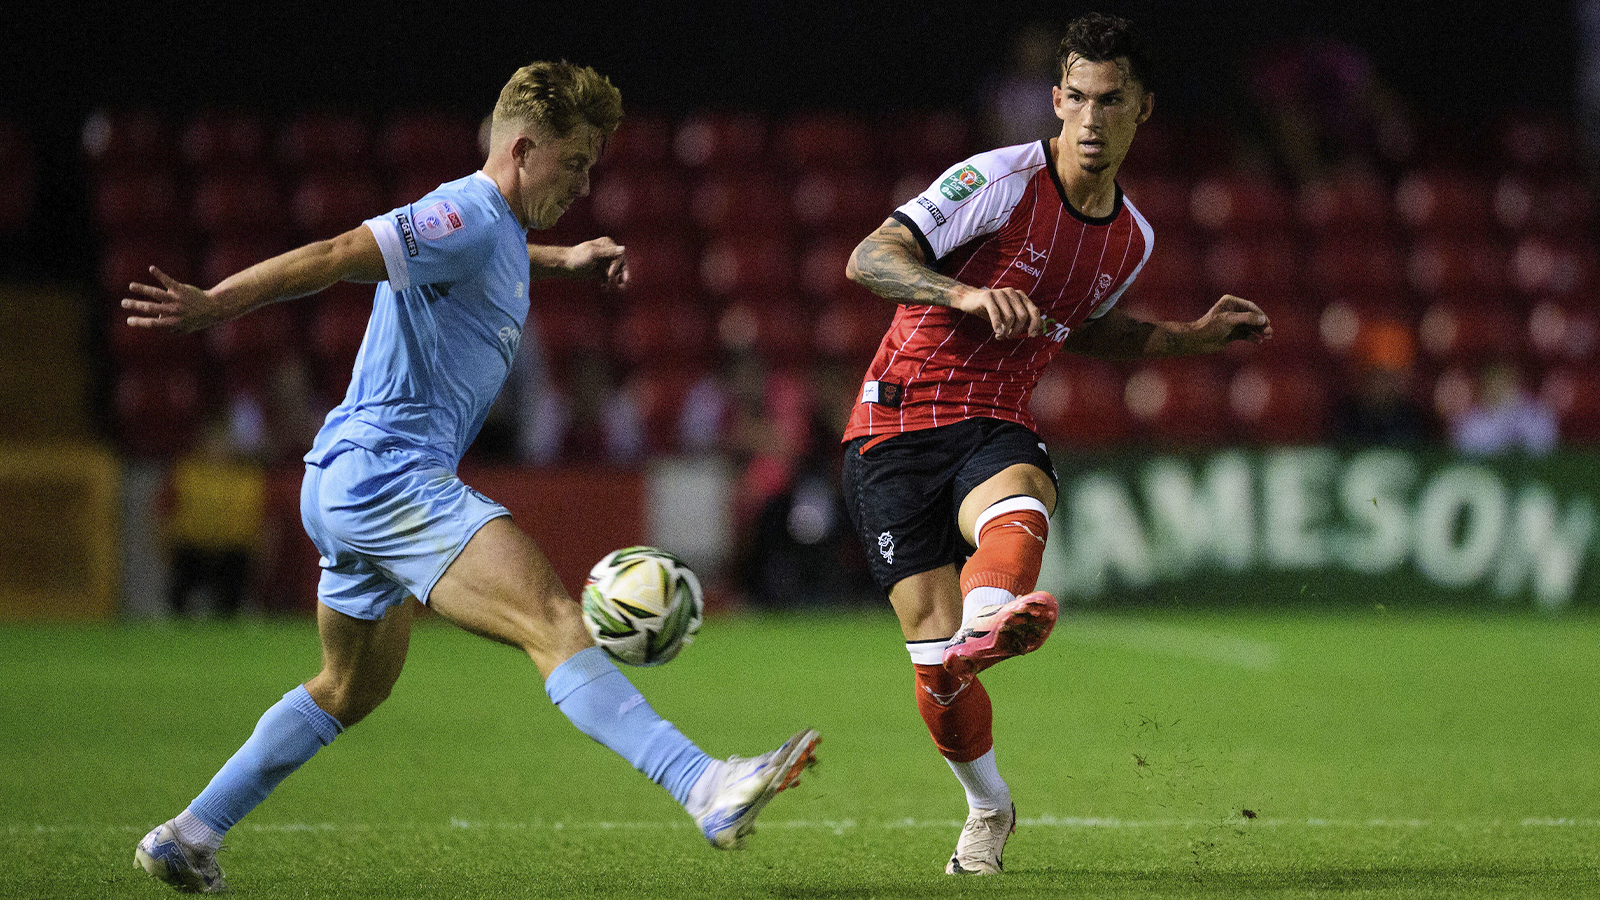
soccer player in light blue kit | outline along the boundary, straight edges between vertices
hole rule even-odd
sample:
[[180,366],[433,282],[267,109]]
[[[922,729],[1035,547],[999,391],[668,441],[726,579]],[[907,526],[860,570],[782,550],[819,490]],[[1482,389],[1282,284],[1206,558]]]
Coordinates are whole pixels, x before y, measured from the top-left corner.
[[621,755],[685,806],[713,847],[740,849],[762,807],[813,762],[818,734],[806,729],[762,757],[713,760],[656,713],[588,635],[579,611],[540,550],[511,520],[506,509],[463,484],[455,470],[510,371],[529,308],[528,281],[553,277],[594,277],[620,288],[628,281],[624,248],[603,237],[568,248],[531,245],[527,230],[549,228],[589,187],[589,171],[622,117],[620,93],[592,69],[562,62],[526,65],[508,81],[493,112],[489,157],[482,170],[342,234],[258,263],[205,291],[150,268],[159,285],[131,284],[128,326],[191,331],[231,319],[271,302],[312,294],[342,280],[376,284],[374,307],[345,400],[329,415],[308,456],[302,491],[302,521],[322,556],[318,616],[323,662],[320,673],[265,712],[251,736],[181,814],[150,831],[137,846],[135,865],[182,891],[219,892],[227,888],[214,856],[224,834],[299,766],[382,703],[399,677],[407,652],[411,621],[405,597],[414,596],[463,629],[523,649],[544,675],[547,695],[581,731]]

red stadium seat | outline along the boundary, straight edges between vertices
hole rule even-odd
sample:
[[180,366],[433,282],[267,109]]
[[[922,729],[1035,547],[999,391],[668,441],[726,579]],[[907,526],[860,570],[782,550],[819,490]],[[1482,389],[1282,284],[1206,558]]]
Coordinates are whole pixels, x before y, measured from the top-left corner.
[[923,180],[919,191],[930,183],[933,177],[974,153],[974,136],[969,117],[955,109],[908,110],[891,118],[884,127],[891,170],[900,173],[928,171],[929,176]]
[[312,303],[309,346],[320,392],[326,397],[342,396],[348,384],[372,311],[373,290],[371,286],[340,282],[319,294]]
[[850,285],[825,306],[814,322],[812,344],[820,355],[863,370],[869,364],[891,323],[896,306],[857,286]]
[[1500,303],[1444,300],[1430,305],[1423,314],[1418,330],[1419,343],[1426,354],[1438,364],[1471,365],[1502,355],[1518,356],[1525,352],[1524,341],[1526,337],[1525,320],[1520,311]]
[[1213,243],[1206,251],[1203,264],[1206,284],[1214,295],[1230,293],[1262,303],[1280,302],[1298,299],[1304,292],[1304,266],[1301,243],[1282,237],[1261,236],[1252,238],[1226,238]]
[[659,234],[652,232],[644,236],[629,236],[625,242],[631,286],[642,290],[694,292],[698,286],[700,260],[697,245],[681,236],[680,232],[666,232]]
[[652,231],[681,229],[689,219],[690,205],[689,177],[683,170],[673,167],[635,167],[609,169],[595,177],[589,204],[593,220],[603,230],[616,236],[631,237]]
[[92,185],[92,206],[95,223],[102,235],[137,235],[147,237],[164,236],[169,239],[186,239],[189,228],[188,210],[182,204],[176,179],[168,172],[160,169],[145,171],[131,169],[107,172]]
[[786,234],[792,231],[795,224],[791,210],[791,188],[786,178],[771,172],[713,172],[700,179],[692,194],[691,213],[694,223],[710,234]]
[[814,302],[825,302],[843,293],[853,285],[846,276],[847,263],[860,240],[835,233],[806,242],[800,256],[798,277],[801,290]]
[[285,195],[278,183],[264,172],[246,171],[241,173],[215,174],[204,178],[195,187],[190,206],[192,219],[202,232],[209,235],[283,235],[290,220],[285,205]]
[[1579,367],[1561,366],[1547,371],[1541,381],[1538,390],[1539,397],[1556,411],[1563,442],[1584,446],[1600,445],[1600,371],[1591,366]]
[[1527,327],[1528,345],[1536,358],[1549,364],[1560,363],[1585,363],[1594,360],[1600,345],[1600,312],[1590,303],[1546,299],[1535,303],[1529,313]]
[[1245,365],[1233,375],[1228,388],[1228,411],[1244,439],[1260,444],[1318,444],[1327,438],[1331,400],[1327,371],[1312,363],[1291,361],[1271,363],[1263,360]]
[[284,242],[251,235],[240,236],[218,238],[207,245],[200,258],[196,284],[208,288],[228,277],[290,248]]
[[1270,234],[1281,238],[1292,224],[1293,200],[1289,192],[1276,183],[1259,177],[1239,174],[1209,176],[1195,184],[1190,195],[1190,217],[1201,229],[1215,233],[1226,233],[1236,237]]
[[1324,233],[1310,241],[1309,290],[1321,298],[1332,299],[1351,297],[1378,298],[1402,296],[1408,288],[1406,260],[1401,249],[1394,241],[1375,233],[1356,232],[1337,234]]
[[1595,199],[1587,182],[1576,175],[1538,177],[1520,174],[1508,174],[1500,179],[1494,191],[1494,210],[1499,226],[1513,232],[1532,232],[1550,235],[1557,239],[1588,234],[1596,223]]
[[294,189],[291,196],[291,208],[293,221],[302,241],[330,238],[359,225],[364,221],[387,210],[379,185],[370,177],[362,174],[325,172],[306,176]]
[[807,314],[807,308],[802,304],[785,301],[771,304],[741,299],[727,305],[718,316],[716,323],[717,341],[724,351],[754,350],[775,367],[803,365],[809,362],[812,356],[813,321]]
[[1030,408],[1043,437],[1055,449],[1107,447],[1129,442],[1135,437],[1135,424],[1124,401],[1126,379],[1118,366],[1103,361],[1063,356],[1059,361],[1046,369],[1033,393]]
[[1389,189],[1382,179],[1375,174],[1364,171],[1345,171],[1305,185],[1299,191],[1297,210],[1299,221],[1312,232],[1324,238],[1353,236],[1367,242],[1388,239],[1393,225],[1393,204]]
[[612,351],[622,364],[633,370],[667,371],[696,370],[706,367],[714,356],[713,322],[709,313],[700,305],[690,301],[630,291],[631,299],[614,326]]
[[815,232],[831,232],[852,235],[859,240],[877,228],[894,210],[888,187],[882,177],[876,173],[857,170],[834,172],[815,171],[801,176],[794,186],[791,196],[791,208],[794,219],[805,228]]
[[311,172],[359,173],[366,171],[376,163],[372,145],[372,127],[366,119],[354,114],[322,111],[300,113],[281,128],[277,141],[277,154],[282,163],[294,171]]
[[84,155],[96,172],[103,173],[175,168],[178,161],[178,140],[176,130],[166,118],[151,110],[102,110],[91,113],[86,119],[81,130],[81,143]]
[[762,117],[754,114],[701,111],[691,115],[680,122],[674,138],[674,156],[680,164],[696,169],[752,169],[761,167],[769,138],[769,123]]
[[1187,179],[1170,175],[1149,175],[1133,179],[1125,179],[1123,185],[1127,199],[1150,223],[1156,234],[1158,248],[1164,248],[1168,240],[1175,239],[1189,241],[1195,227],[1190,210],[1190,199],[1193,186]]
[[485,157],[479,147],[479,122],[465,116],[422,110],[398,113],[381,126],[377,143],[379,162],[396,180],[425,185],[427,189],[409,196],[412,200],[441,183],[469,175],[481,166]]
[[184,365],[181,359],[145,366],[126,366],[117,373],[113,394],[113,422],[118,441],[127,452],[139,457],[171,457],[191,448],[197,439],[206,405],[204,382],[199,369]]
[[202,333],[212,355],[229,380],[253,383],[284,355],[295,352],[302,345],[305,330],[301,320],[301,310],[295,300],[266,306],[239,318],[213,326]]
[[1142,297],[1151,294],[1189,299],[1195,302],[1204,296],[1206,287],[1203,278],[1202,258],[1199,244],[1181,233],[1169,236],[1157,229],[1155,248],[1130,290],[1128,297]]
[[149,266],[155,266],[174,278],[191,282],[198,278],[187,244],[160,236],[129,232],[109,236],[103,244],[99,257],[99,287],[113,305],[128,295],[128,287],[131,282],[154,284],[153,276],[149,275]]
[[633,373],[622,384],[621,391],[631,399],[642,421],[647,455],[677,454],[682,448],[679,441],[679,420],[685,398],[697,380],[703,376],[703,369],[686,367],[672,370],[644,370]]
[[1495,125],[1502,163],[1509,170],[1526,173],[1572,173],[1579,168],[1580,142],[1572,116],[1552,110],[1513,109],[1504,113]]
[[659,170],[673,165],[674,120],[670,116],[630,110],[609,140],[597,166],[602,172],[611,173],[639,170]]
[[1518,241],[1511,254],[1510,265],[1511,286],[1519,294],[1530,297],[1555,297],[1592,302],[1589,298],[1600,288],[1600,253],[1591,239],[1583,235],[1560,239],[1537,235],[1527,235]]
[[203,111],[192,116],[185,126],[181,140],[182,154],[189,168],[204,172],[224,172],[241,173],[266,167],[271,161],[273,129],[264,116],[245,112],[221,111]]
[[712,295],[721,297],[738,296],[769,296],[774,301],[797,288],[797,261],[791,245],[783,239],[755,235],[722,238],[707,244],[700,257],[700,284]]
[[848,113],[832,111],[810,111],[796,114],[777,124],[774,145],[776,162],[799,172],[815,171],[830,174],[874,168],[878,163],[876,142],[871,128],[864,118]]
[[1185,446],[1215,444],[1231,437],[1228,416],[1228,386],[1220,364],[1213,360],[1190,358],[1171,362],[1150,363],[1140,367],[1129,376],[1124,391],[1125,402],[1144,435],[1159,442]]
[[1444,169],[1426,169],[1413,172],[1403,177],[1395,189],[1395,206],[1399,222],[1413,232],[1423,234],[1468,236],[1488,234],[1494,226],[1491,182],[1463,171]]
[[1505,289],[1507,285],[1508,265],[1507,253],[1500,243],[1485,237],[1447,237],[1436,234],[1420,238],[1413,243],[1406,263],[1408,282],[1415,291],[1425,297],[1471,294],[1491,296]]

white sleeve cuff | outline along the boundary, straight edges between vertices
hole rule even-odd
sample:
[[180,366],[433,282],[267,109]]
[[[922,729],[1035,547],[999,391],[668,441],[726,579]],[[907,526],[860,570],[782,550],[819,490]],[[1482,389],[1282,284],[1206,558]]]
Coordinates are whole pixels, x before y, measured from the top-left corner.
[[401,234],[393,221],[386,217],[379,217],[367,220],[363,223],[374,235],[384,259],[390,288],[397,292],[407,289],[410,285],[409,273],[406,250]]

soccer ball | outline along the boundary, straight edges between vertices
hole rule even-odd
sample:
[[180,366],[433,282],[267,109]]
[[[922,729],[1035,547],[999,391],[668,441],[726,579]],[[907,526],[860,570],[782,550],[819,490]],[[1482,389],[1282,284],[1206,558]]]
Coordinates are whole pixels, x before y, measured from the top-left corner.
[[683,560],[664,550],[646,546],[635,546],[613,551],[594,565],[582,589],[582,611],[585,625],[598,646],[622,663],[635,666],[657,666],[672,660],[697,632],[703,620],[703,591],[695,574]]

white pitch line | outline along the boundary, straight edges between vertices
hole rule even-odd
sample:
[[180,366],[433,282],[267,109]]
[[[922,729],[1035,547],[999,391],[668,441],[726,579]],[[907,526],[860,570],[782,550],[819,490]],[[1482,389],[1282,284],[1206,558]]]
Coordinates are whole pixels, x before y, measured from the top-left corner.
[[[1530,817],[1514,820],[1437,820],[1418,818],[1326,819],[1260,818],[1249,820],[1234,816],[1223,819],[1127,819],[1044,815],[1019,818],[1018,827],[1090,830],[1190,830],[1216,827],[1417,830],[1432,828],[1465,829],[1492,828],[1600,828],[1600,818]],[[448,830],[525,831],[675,831],[695,827],[686,821],[488,822],[453,819],[440,823],[386,823],[380,827],[363,823],[241,823],[234,830],[261,833],[406,831],[421,832]],[[838,835],[857,830],[959,829],[963,823],[961,819],[921,819],[909,818],[863,822],[851,819],[762,821],[762,828],[804,831],[824,831]],[[11,824],[0,826],[0,832],[11,836],[116,832],[142,835],[150,826],[115,826]]]

